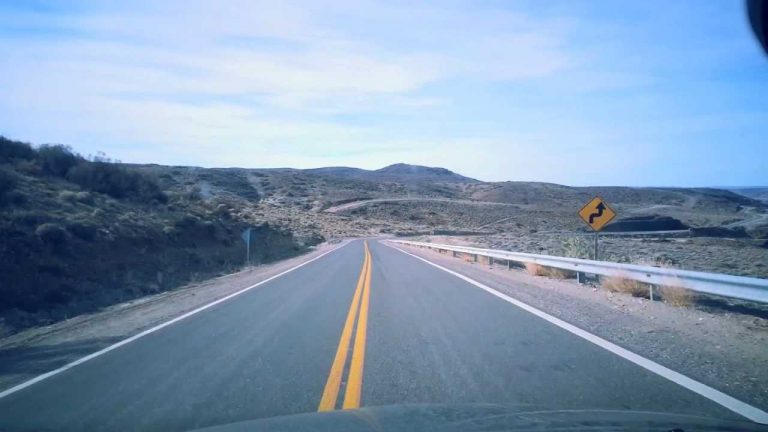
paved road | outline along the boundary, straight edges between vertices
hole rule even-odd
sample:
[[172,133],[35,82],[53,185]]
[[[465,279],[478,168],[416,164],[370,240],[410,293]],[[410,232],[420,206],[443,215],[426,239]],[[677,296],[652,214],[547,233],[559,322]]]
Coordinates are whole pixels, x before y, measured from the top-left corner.
[[[356,241],[270,282],[47,379],[0,399],[0,430],[149,430],[180,431],[237,421],[319,410],[323,398],[326,409],[408,403],[473,403],[532,404],[554,409],[627,409],[702,414],[740,420],[739,416],[715,403],[577,337],[462,280],[381,243],[369,240],[370,261],[363,241]],[[334,364],[341,376],[334,382]]]

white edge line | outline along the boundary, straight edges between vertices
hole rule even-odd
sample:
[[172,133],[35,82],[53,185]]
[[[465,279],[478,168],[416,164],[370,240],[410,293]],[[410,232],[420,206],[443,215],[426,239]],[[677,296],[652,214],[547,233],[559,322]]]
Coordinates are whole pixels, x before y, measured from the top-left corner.
[[525,303],[509,296],[461,274],[394,246],[386,244],[390,247],[453,275],[483,290],[563,329],[619,356],[704,397],[756,423],[768,424],[768,413],[758,408],[748,404],[695,380],[621,347],[589,332],[564,321]]
[[259,286],[269,282],[325,256],[346,246],[350,242],[346,242],[333,249],[275,275],[207,304],[137,334],[65,365],[61,367],[38,376],[15,386],[4,391],[0,392],[0,399],[24,389],[37,383],[109,352],[159,330],[239,295]]

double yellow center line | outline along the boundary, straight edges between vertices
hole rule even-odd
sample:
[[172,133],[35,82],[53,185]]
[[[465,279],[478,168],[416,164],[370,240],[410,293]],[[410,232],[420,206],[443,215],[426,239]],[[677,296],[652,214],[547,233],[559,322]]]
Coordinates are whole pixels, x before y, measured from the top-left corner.
[[365,254],[363,265],[346,319],[333,363],[322,396],[318,411],[330,411],[335,409],[349,350],[353,329],[355,330],[354,344],[342,408],[347,409],[359,408],[361,397],[363,369],[367,331],[368,312],[370,295],[371,263],[371,255],[366,241],[364,247]]

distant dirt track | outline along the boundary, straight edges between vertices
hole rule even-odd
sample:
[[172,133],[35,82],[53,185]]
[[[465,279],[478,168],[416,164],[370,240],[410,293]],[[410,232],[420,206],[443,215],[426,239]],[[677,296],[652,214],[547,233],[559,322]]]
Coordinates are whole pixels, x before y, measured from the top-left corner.
[[387,202],[420,201],[443,202],[448,202],[460,204],[481,205],[491,205],[504,206],[519,207],[519,205],[508,203],[504,203],[484,201],[463,200],[444,198],[430,198],[409,197],[405,198],[382,198],[356,201],[331,207],[325,210],[326,212],[335,213],[341,211],[358,208],[372,203]]

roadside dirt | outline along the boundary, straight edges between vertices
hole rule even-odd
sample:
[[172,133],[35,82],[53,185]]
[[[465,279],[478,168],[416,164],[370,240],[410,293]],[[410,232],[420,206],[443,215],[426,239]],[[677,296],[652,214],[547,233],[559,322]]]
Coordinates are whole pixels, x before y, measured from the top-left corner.
[[273,276],[331,250],[343,246],[346,242],[322,243],[306,254],[265,265],[258,266],[236,273],[185,286],[179,289],[115,305],[96,313],[83,315],[48,326],[29,329],[0,340],[0,390],[4,390],[40,374],[50,371],[107,346]]
[[475,263],[430,250],[407,246],[398,246],[403,250],[465,275],[634,352],[764,410],[768,409],[768,320],[754,315],[693,307],[674,307],[665,303],[608,291],[595,284],[580,285],[574,280],[560,280],[529,275],[523,270],[515,268],[509,270],[506,264],[488,265],[487,261]]

